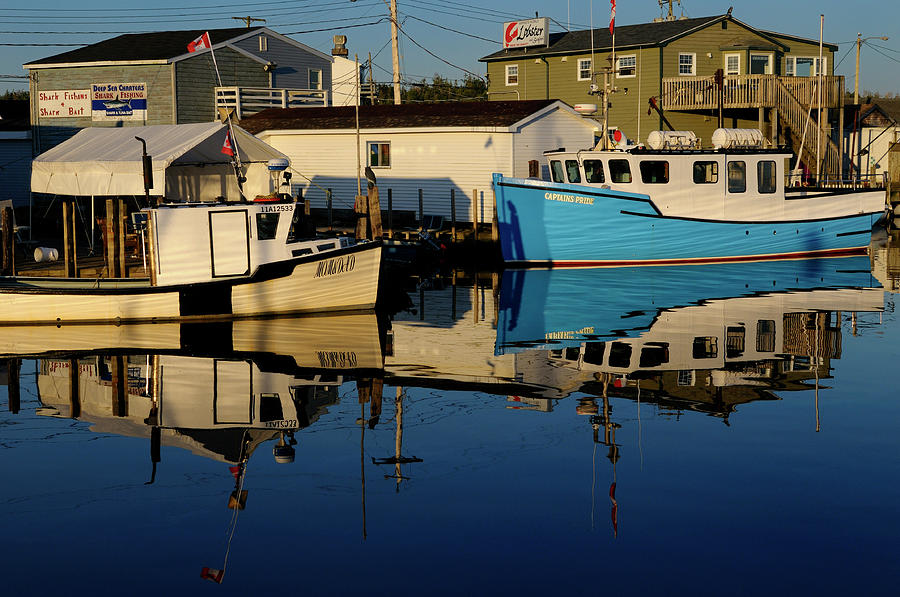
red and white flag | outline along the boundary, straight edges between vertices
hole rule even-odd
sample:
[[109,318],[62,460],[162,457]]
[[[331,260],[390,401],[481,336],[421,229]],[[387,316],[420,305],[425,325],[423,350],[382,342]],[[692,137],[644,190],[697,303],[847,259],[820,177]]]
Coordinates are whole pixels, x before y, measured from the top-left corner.
[[207,567],[203,567],[201,571],[201,578],[202,578],[221,584],[224,576],[224,570],[215,569]]
[[189,43],[187,47],[188,51],[192,53],[193,52],[205,49],[211,48],[211,44],[208,32],[204,32],[201,36]]
[[231,140],[231,135],[230,131],[226,131],[225,139],[223,145],[221,149],[221,153],[234,157],[234,152]]
[[609,27],[611,35],[614,34],[615,21],[616,9],[616,0],[611,0],[611,12],[610,23]]

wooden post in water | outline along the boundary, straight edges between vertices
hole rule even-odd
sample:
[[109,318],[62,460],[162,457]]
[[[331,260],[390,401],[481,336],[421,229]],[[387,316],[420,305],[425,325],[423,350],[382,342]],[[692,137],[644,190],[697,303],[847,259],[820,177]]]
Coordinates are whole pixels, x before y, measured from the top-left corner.
[[473,243],[477,244],[478,238],[478,223],[479,219],[478,208],[478,200],[479,198],[477,189],[473,189],[472,200],[472,210],[473,232]]
[[454,242],[456,241],[456,210],[455,193],[455,189],[451,188],[450,191],[451,220],[451,241]]
[[423,191],[420,187],[418,190],[418,222],[420,230],[422,230],[424,226],[424,208],[423,195]]
[[7,276],[11,276],[15,275],[15,246],[13,224],[13,212],[11,207],[4,207],[0,212],[0,233],[2,233],[2,242],[0,242],[0,275]]
[[127,391],[128,387],[127,380],[128,373],[124,356],[113,356],[110,361],[112,388],[112,415],[118,417],[126,417],[128,413],[127,398]]
[[374,240],[383,238],[383,232],[379,193],[377,185],[369,185],[367,192],[367,212],[369,225],[371,232],[371,239]]
[[117,207],[117,217],[116,221],[117,227],[117,237],[118,247],[117,254],[119,261],[118,269],[120,273],[120,277],[127,278],[125,243],[125,204],[123,199],[116,199]]
[[17,414],[20,409],[20,359],[15,358],[7,359],[8,393],[8,410],[13,414]]
[[119,256],[120,243],[118,237],[120,228],[117,222],[120,218],[119,209],[119,201],[116,199],[106,199],[106,215],[104,235],[106,262],[108,274],[109,278],[121,278],[123,273],[120,268],[121,262]]
[[392,189],[388,188],[388,234],[389,238],[393,238],[393,217],[392,194]]
[[358,241],[368,238],[367,197],[364,195],[355,195],[354,210],[356,217],[355,235]]
[[498,217],[496,201],[496,194],[492,189],[492,211],[491,234],[491,240],[496,243],[499,239],[498,230]]
[[75,419],[80,418],[81,414],[80,386],[79,381],[79,368],[78,359],[69,359],[69,394],[70,418]]
[[333,230],[333,212],[332,191],[329,187],[326,192],[327,207],[328,221],[328,227],[329,231]]

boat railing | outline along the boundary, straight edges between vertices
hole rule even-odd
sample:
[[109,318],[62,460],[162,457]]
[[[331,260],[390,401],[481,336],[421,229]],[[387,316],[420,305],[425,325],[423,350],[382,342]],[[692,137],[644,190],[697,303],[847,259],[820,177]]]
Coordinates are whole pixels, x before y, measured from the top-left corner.
[[249,116],[269,108],[322,107],[330,105],[329,91],[316,89],[266,88],[234,87],[215,87],[215,108],[234,109],[234,116],[239,119]]
[[785,185],[787,189],[796,188],[865,189],[879,190],[887,188],[887,173],[861,174],[852,178],[834,178],[824,177],[817,182],[814,175],[807,173],[796,171],[785,175]]

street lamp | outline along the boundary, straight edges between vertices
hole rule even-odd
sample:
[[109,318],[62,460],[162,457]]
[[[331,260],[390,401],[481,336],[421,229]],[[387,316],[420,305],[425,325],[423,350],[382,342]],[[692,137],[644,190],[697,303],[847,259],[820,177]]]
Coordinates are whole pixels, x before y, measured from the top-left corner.
[[861,33],[859,33],[856,42],[856,62],[855,77],[854,100],[854,104],[859,104],[859,81],[860,59],[860,51],[862,43],[871,39],[879,39],[886,42],[889,38],[888,36],[873,36],[865,38],[861,38]]

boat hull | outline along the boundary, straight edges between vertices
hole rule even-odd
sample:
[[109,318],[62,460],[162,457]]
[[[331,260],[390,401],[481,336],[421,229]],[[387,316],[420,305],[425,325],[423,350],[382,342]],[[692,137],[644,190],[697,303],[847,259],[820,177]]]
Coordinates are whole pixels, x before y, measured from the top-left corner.
[[103,281],[80,279],[35,279],[13,278],[0,282],[0,324],[43,323],[165,321],[239,317],[369,309],[374,307],[377,295],[382,249],[380,243],[368,243],[263,266],[250,276],[205,283],[155,287],[128,281]]
[[663,215],[648,196],[579,185],[563,184],[494,175],[500,239],[504,262],[522,265],[586,266],[671,265],[675,264],[800,258],[864,253],[869,243],[873,226],[882,213],[847,214],[841,217],[817,218],[813,212],[804,220],[757,222],[708,220]]

